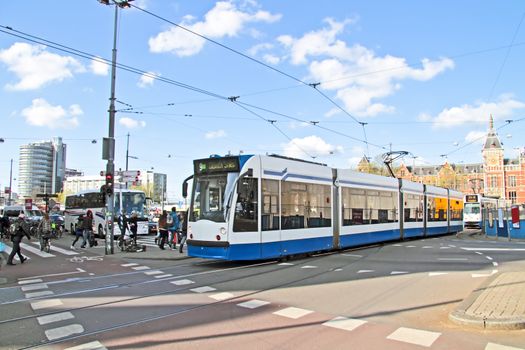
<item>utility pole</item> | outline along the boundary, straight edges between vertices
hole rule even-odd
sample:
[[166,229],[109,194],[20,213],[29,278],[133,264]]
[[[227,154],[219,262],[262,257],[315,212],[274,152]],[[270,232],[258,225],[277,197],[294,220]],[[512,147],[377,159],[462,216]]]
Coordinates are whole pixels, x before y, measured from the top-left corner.
[[[112,0],[115,7],[114,24],[114,30],[112,56],[111,71],[111,86],[110,95],[109,118],[108,138],[104,140],[103,153],[103,159],[107,159],[106,174],[106,217],[107,229],[105,249],[105,255],[114,254],[114,220],[115,216],[114,209],[114,172],[115,168],[114,164],[115,146],[114,130],[115,128],[115,93],[116,71],[117,48],[118,8],[123,8],[130,7],[129,0]],[[110,5],[110,0],[98,0],[103,4]]]
[[13,159],[11,159],[10,162],[10,175],[9,190],[8,205],[11,205],[12,193],[12,175]]

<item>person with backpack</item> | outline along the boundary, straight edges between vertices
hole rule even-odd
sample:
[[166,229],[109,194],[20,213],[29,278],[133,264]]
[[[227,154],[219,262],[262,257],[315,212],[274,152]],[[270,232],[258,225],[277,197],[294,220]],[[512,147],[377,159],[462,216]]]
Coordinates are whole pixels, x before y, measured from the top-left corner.
[[175,249],[178,242],[179,241],[178,232],[180,224],[180,221],[177,214],[176,207],[172,207],[170,212],[167,217],[167,221],[169,234],[169,244],[172,249]]
[[188,210],[181,215],[181,231],[180,229],[181,236],[179,244],[179,251],[182,255],[183,251],[183,247],[186,241],[187,237],[187,232],[188,218],[189,210]]
[[169,215],[166,210],[163,210],[163,211],[159,219],[158,225],[159,229],[160,236],[159,247],[160,249],[164,250],[164,244],[165,244],[169,234],[168,229],[169,227],[167,222],[167,218]]
[[83,221],[82,225],[83,235],[83,244],[82,242],[81,248],[85,248],[88,242],[90,247],[94,246],[93,245],[93,215],[92,213],[89,209],[86,216]]
[[25,234],[29,241],[31,238],[29,232],[29,228],[27,224],[24,219],[25,219],[25,214],[20,214],[17,221],[15,223],[14,227],[14,231],[11,237],[13,243],[13,247],[11,252],[8,258],[7,265],[15,265],[12,260],[17,253],[21,263],[23,263],[28,259],[21,254],[20,244]]
[[[78,218],[76,227],[75,228],[75,238],[71,245],[71,249],[75,250],[75,245],[77,241],[78,241],[80,237],[83,237],[83,226],[84,216],[82,213]],[[83,245],[85,245],[85,241],[84,240]]]

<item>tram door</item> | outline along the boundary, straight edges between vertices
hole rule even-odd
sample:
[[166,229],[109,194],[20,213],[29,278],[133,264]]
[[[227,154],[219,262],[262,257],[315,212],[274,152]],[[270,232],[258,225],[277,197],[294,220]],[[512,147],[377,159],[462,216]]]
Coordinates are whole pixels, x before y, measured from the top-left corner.
[[278,257],[283,256],[281,238],[281,214],[280,216],[281,208],[280,194],[281,192],[281,180],[261,179],[261,237],[261,255],[264,257]]

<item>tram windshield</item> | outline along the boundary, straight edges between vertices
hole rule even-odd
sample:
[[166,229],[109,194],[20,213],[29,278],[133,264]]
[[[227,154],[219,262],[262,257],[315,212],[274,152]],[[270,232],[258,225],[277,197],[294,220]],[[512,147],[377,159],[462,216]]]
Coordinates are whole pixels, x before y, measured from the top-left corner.
[[238,173],[224,173],[205,176],[198,176],[194,181],[194,186],[193,209],[191,218],[193,221],[204,220],[208,220],[216,222],[225,222],[225,214],[226,208],[230,206],[228,203],[231,199],[231,194],[233,186],[238,175]]
[[464,214],[479,214],[480,212],[480,205],[478,204],[472,204],[466,203],[464,207]]

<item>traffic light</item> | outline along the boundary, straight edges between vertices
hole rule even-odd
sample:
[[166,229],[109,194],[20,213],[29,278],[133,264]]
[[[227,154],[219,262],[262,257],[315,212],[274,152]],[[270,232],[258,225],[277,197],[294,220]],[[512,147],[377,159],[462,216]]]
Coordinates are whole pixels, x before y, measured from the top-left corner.
[[114,181],[114,177],[112,173],[106,173],[105,177],[106,181],[106,186],[105,190],[107,195],[112,195],[113,191]]

